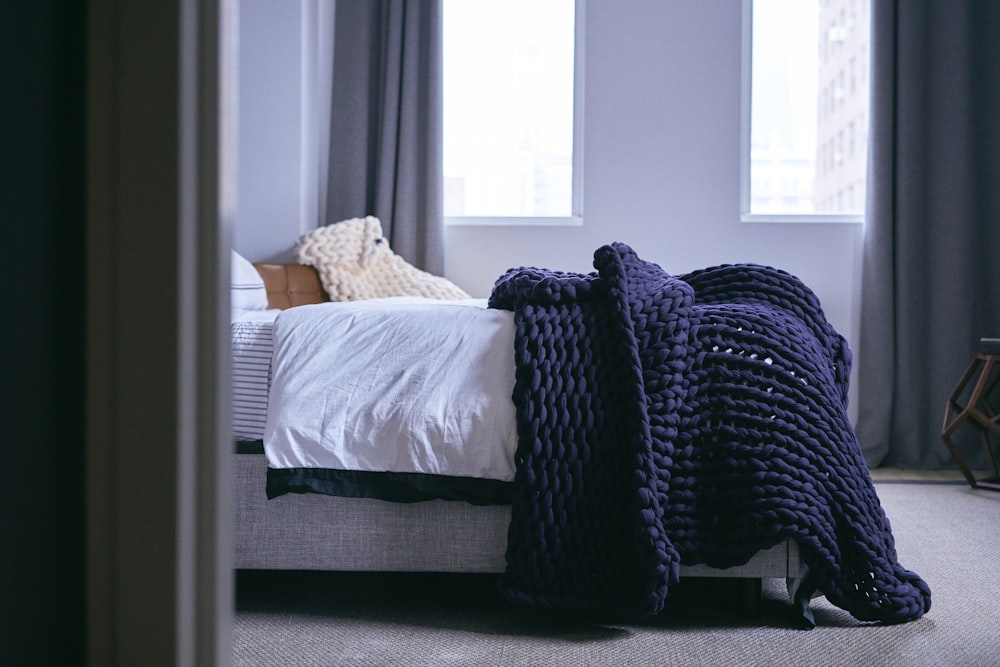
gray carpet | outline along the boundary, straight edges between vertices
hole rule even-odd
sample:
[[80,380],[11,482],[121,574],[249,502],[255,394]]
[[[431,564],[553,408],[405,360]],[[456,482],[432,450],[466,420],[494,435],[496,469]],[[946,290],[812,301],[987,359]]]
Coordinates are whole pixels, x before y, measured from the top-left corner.
[[932,608],[925,617],[907,624],[886,627],[861,623],[819,597],[812,602],[817,628],[798,630],[788,609],[783,580],[766,583],[763,614],[751,618],[734,610],[727,582],[707,580],[687,581],[675,589],[667,612],[641,624],[605,624],[553,616],[509,606],[492,594],[493,577],[462,575],[357,574],[310,572],[239,572],[233,648],[233,665],[381,665],[822,665],[826,666],[951,665],[1000,665],[1000,493],[974,490],[945,478],[914,485],[890,474],[877,481],[877,491],[891,521],[901,563],[920,574],[932,588]]

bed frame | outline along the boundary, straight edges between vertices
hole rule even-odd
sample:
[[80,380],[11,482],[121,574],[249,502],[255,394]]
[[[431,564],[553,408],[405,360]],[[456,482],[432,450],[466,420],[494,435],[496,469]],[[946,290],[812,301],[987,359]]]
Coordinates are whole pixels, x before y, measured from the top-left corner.
[[[287,494],[268,501],[265,494],[267,460],[261,453],[236,453],[236,521],[234,541],[235,566],[239,569],[501,573],[504,569],[510,506],[476,506],[468,503],[437,500],[413,503],[396,503],[373,499],[336,497],[317,494]],[[795,579],[799,574],[799,556],[796,544],[790,540],[755,555],[749,562],[737,567],[717,569],[701,565],[681,567],[681,577],[728,577],[747,581],[750,585],[749,595],[759,601],[762,578]],[[297,264],[255,263],[265,282],[270,308],[284,308],[329,301],[314,268]]]

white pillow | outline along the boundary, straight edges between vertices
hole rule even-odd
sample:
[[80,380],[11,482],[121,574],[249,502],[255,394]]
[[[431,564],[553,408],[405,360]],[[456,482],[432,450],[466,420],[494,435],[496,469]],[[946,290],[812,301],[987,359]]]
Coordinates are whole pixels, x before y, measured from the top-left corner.
[[231,307],[234,318],[239,312],[257,310],[266,310],[268,306],[266,290],[262,277],[251,262],[233,250],[231,261]]

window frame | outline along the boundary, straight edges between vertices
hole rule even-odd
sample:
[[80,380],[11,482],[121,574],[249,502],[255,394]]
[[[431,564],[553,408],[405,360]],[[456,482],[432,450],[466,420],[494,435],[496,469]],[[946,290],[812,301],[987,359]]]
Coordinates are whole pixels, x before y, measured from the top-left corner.
[[574,53],[573,76],[573,126],[572,141],[571,216],[444,216],[444,225],[452,226],[583,226],[583,172],[584,64],[585,0],[574,0]]
[[864,223],[864,213],[851,214],[843,213],[821,213],[801,214],[751,213],[751,145],[753,50],[753,0],[742,0],[741,55],[740,184],[740,223]]

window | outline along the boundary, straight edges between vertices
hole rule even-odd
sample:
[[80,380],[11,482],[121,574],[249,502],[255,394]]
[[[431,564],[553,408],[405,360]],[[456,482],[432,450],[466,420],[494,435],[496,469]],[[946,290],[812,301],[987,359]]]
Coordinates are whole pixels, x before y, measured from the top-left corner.
[[[744,0],[744,51],[741,172],[741,219],[745,221],[863,221],[867,162],[867,127],[868,105],[869,0]],[[785,182],[797,183],[794,191],[778,187]],[[777,186],[767,189],[757,186],[765,181]]]
[[582,15],[583,0],[443,0],[444,85],[444,205],[447,224],[581,224]]

